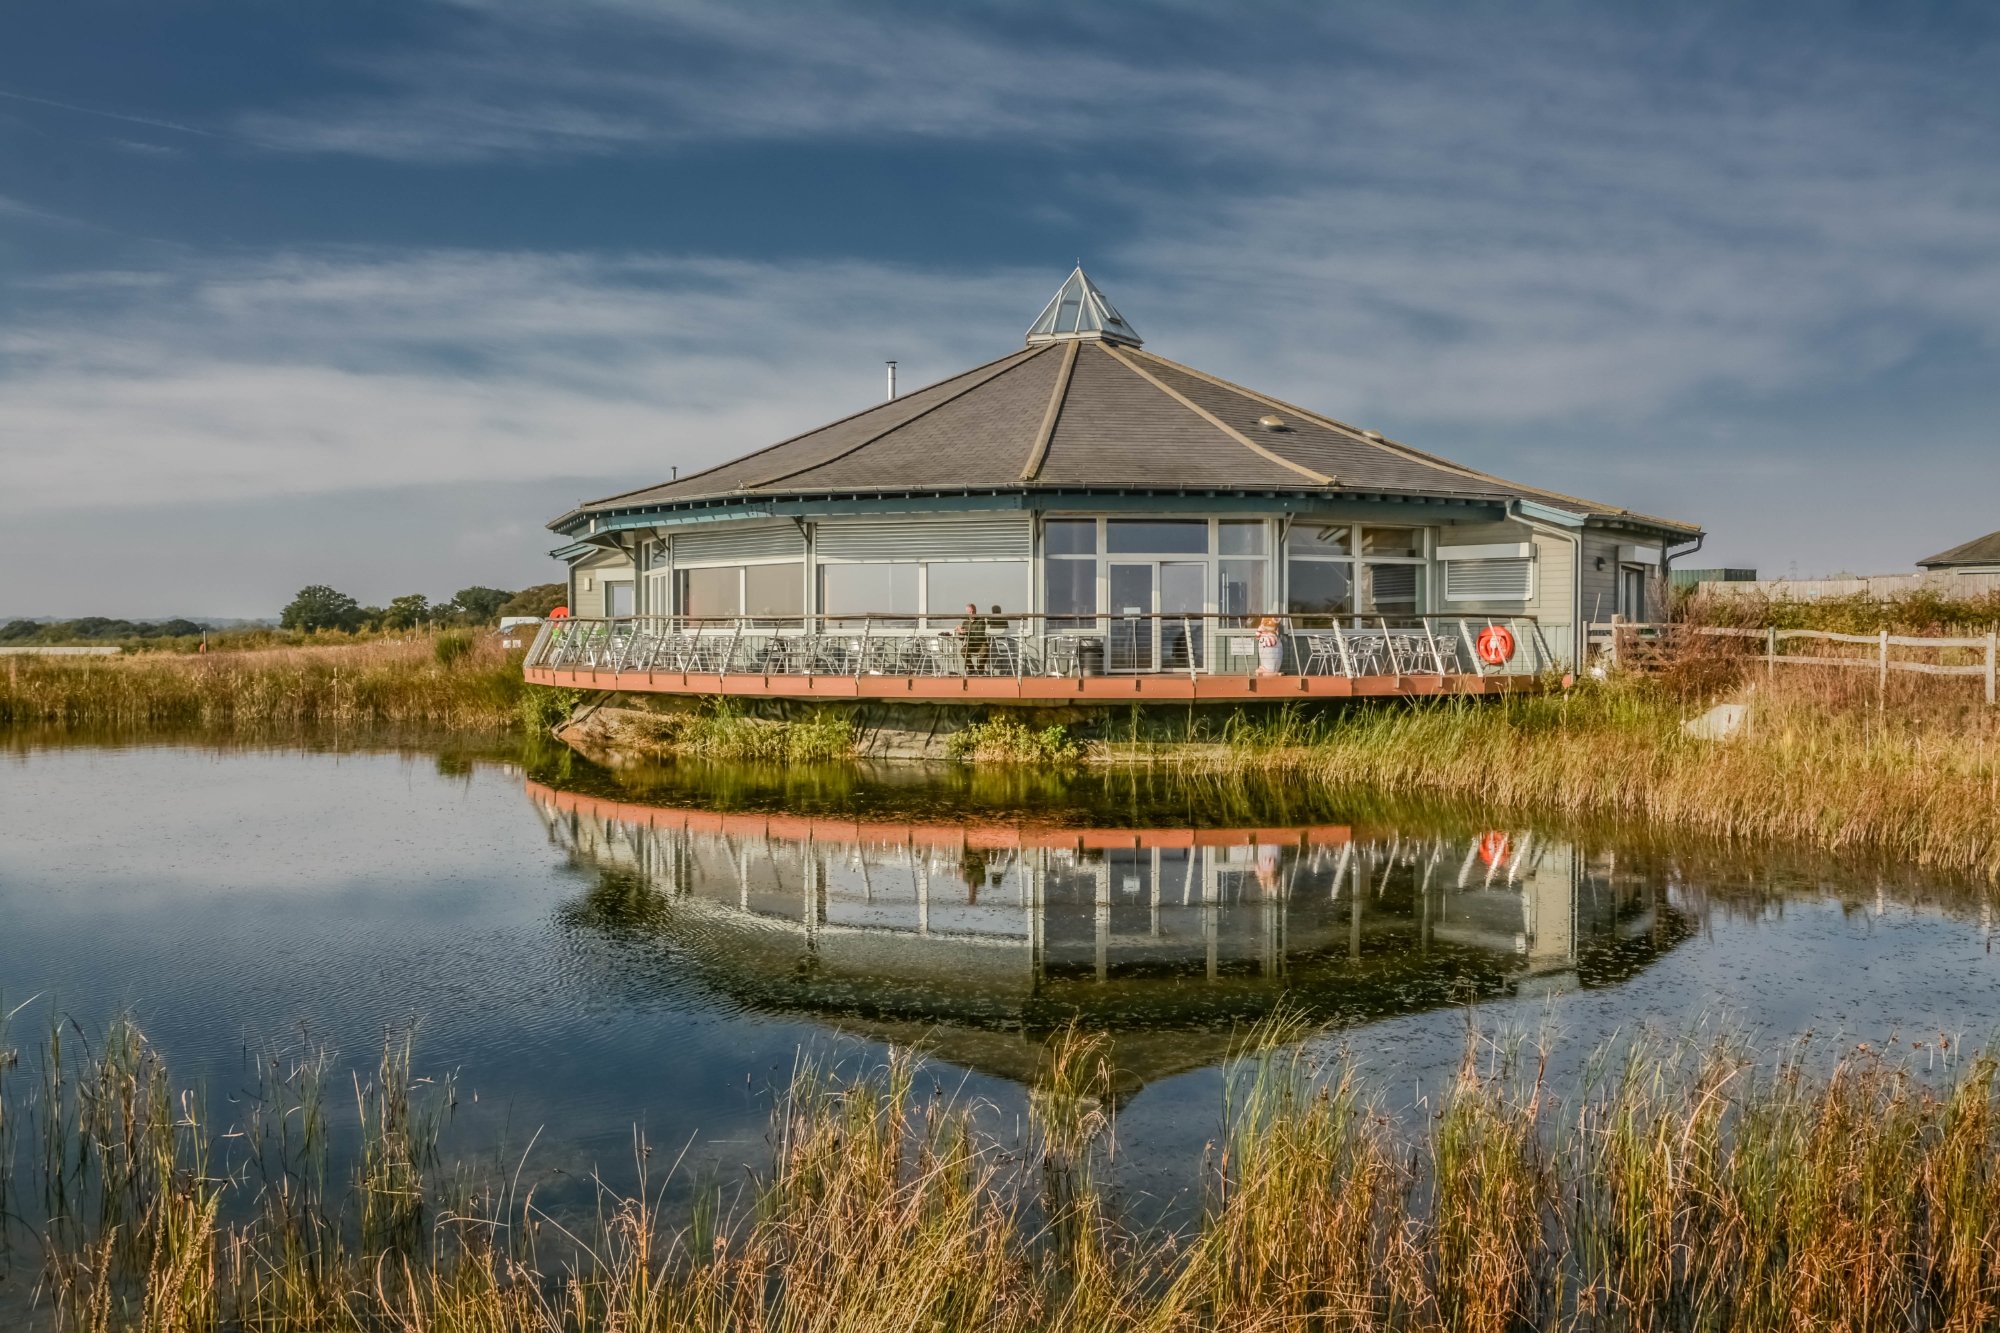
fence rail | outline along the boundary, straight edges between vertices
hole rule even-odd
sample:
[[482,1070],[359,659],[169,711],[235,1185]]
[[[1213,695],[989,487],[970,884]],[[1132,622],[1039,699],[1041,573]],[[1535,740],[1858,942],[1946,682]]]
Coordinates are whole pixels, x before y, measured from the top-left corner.
[[[1810,666],[1875,670],[1879,689],[1885,689],[1891,671],[1937,676],[1983,678],[1987,704],[2000,703],[2000,628],[1978,637],[1892,635],[1885,630],[1872,634],[1852,634],[1825,630],[1667,625],[1617,621],[1585,625],[1586,656],[1602,656],[1614,666],[1631,664],[1659,651],[1673,636],[1748,641],[1763,645],[1758,657],[1772,673],[1780,666]],[[1785,645],[1802,640],[1823,644],[1849,644],[1875,648],[1873,654],[1845,656],[1784,651]],[[1892,648],[1924,651],[1974,653],[1979,660],[1968,663],[1949,663],[1893,657]]]
[[825,675],[918,677],[1155,675],[1496,676],[1535,675],[1562,667],[1534,617],[1457,615],[1244,617],[1202,613],[1101,616],[1012,615],[927,617],[880,615],[709,618],[649,617],[553,620],[543,625],[526,655],[525,668],[714,675]]

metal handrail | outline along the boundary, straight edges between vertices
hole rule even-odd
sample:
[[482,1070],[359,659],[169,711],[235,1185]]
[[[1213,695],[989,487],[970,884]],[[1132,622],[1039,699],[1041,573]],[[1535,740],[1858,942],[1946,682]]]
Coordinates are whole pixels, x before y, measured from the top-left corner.
[[[614,673],[663,669],[683,674],[852,675],[936,676],[1055,675],[1239,674],[1247,650],[1233,636],[1251,636],[1257,621],[1275,618],[1292,652],[1280,675],[1325,674],[1356,678],[1386,669],[1398,675],[1529,675],[1560,663],[1537,617],[1526,615],[1468,616],[1460,612],[1362,616],[1300,613],[1266,616],[1211,612],[1167,612],[1108,615],[1021,613],[981,615],[986,652],[968,651],[964,617],[878,613],[782,616],[569,618],[544,623],[525,656],[526,667]],[[1481,660],[1477,637],[1484,626],[1507,627],[1517,646],[1513,659],[1497,665]],[[1303,651],[1313,635],[1331,636],[1333,653]],[[1447,658],[1447,639],[1460,645]]]

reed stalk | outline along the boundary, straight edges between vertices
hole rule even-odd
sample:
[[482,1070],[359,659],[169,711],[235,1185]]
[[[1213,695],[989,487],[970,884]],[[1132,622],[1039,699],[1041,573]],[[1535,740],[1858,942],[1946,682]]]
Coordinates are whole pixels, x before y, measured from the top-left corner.
[[709,1190],[692,1214],[664,1207],[654,1185],[559,1213],[505,1190],[452,1184],[435,1149],[450,1090],[411,1075],[407,1040],[392,1040],[354,1108],[357,1171],[339,1188],[319,1166],[329,1130],[323,1057],[272,1063],[245,1123],[213,1127],[129,1022],[89,1045],[55,1027],[42,1054],[63,1076],[0,1083],[11,1122],[36,1121],[56,1209],[9,1211],[5,1232],[45,1269],[30,1316],[61,1330],[546,1333],[760,1330],[1386,1330],[1512,1330],[1966,1331],[1993,1327],[2000,1294],[2000,1061],[1963,1057],[1934,1077],[1867,1048],[1764,1059],[1743,1042],[1643,1039],[1607,1052],[1571,1098],[1554,1095],[1532,1050],[1473,1037],[1456,1080],[1416,1123],[1389,1112],[1360,1069],[1287,1017],[1252,1035],[1229,1069],[1199,1213],[1173,1233],[1129,1225],[1099,1171],[1116,1140],[1104,1043],[1075,1029],[1055,1037],[1023,1143],[980,1128],[979,1108],[919,1084],[920,1063],[905,1054],[852,1078],[803,1062],[773,1114],[770,1158],[734,1203]]

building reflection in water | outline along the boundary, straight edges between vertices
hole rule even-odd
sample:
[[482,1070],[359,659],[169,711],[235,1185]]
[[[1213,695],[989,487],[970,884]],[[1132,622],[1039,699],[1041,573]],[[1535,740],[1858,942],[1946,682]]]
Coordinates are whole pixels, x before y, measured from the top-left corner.
[[1019,1037],[1076,1018],[1118,1033],[1122,1065],[1141,1078],[1207,1063],[1220,1055],[1213,1038],[1284,1003],[1321,1017],[1358,1021],[1480,998],[1615,983],[1685,936],[1686,923],[1646,874],[1621,871],[1616,858],[1522,831],[1423,836],[1328,826],[1261,829],[1077,829],[974,822],[930,825],[713,812],[622,803],[529,783],[529,793],[554,838],[599,885],[568,913],[581,926],[644,923],[715,985],[750,1006],[816,1013],[840,1026],[891,1039],[923,1037],[948,1058],[1012,1076],[1031,1069],[1035,1051]]

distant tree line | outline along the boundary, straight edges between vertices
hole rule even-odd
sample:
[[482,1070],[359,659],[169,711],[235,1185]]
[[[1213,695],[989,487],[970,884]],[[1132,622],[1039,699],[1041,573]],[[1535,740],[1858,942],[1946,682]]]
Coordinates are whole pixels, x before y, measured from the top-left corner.
[[[429,628],[471,628],[492,625],[507,616],[544,616],[567,599],[566,585],[556,582],[513,591],[477,586],[462,589],[449,599],[434,602],[420,593],[393,598],[387,607],[363,606],[353,597],[322,584],[303,588],[282,611],[280,628],[297,633],[336,631],[349,633],[392,632]],[[185,618],[145,621],[91,616],[56,622],[19,618],[0,624],[0,647],[102,643],[166,647],[191,647],[203,637],[228,638],[232,643],[272,631],[251,626],[223,628]]]
[[75,620],[44,622],[26,619],[14,619],[0,626],[0,645],[20,646],[39,644],[58,644],[188,637],[202,634],[208,626],[182,618],[151,622],[101,617],[83,617]]
[[409,630],[430,627],[460,627],[492,625],[505,616],[545,616],[566,599],[566,586],[556,582],[513,591],[477,586],[460,589],[451,599],[434,602],[421,593],[394,597],[386,607],[363,606],[354,598],[327,585],[312,585],[302,589],[280,614],[280,627],[309,633],[330,630],[350,632]]

